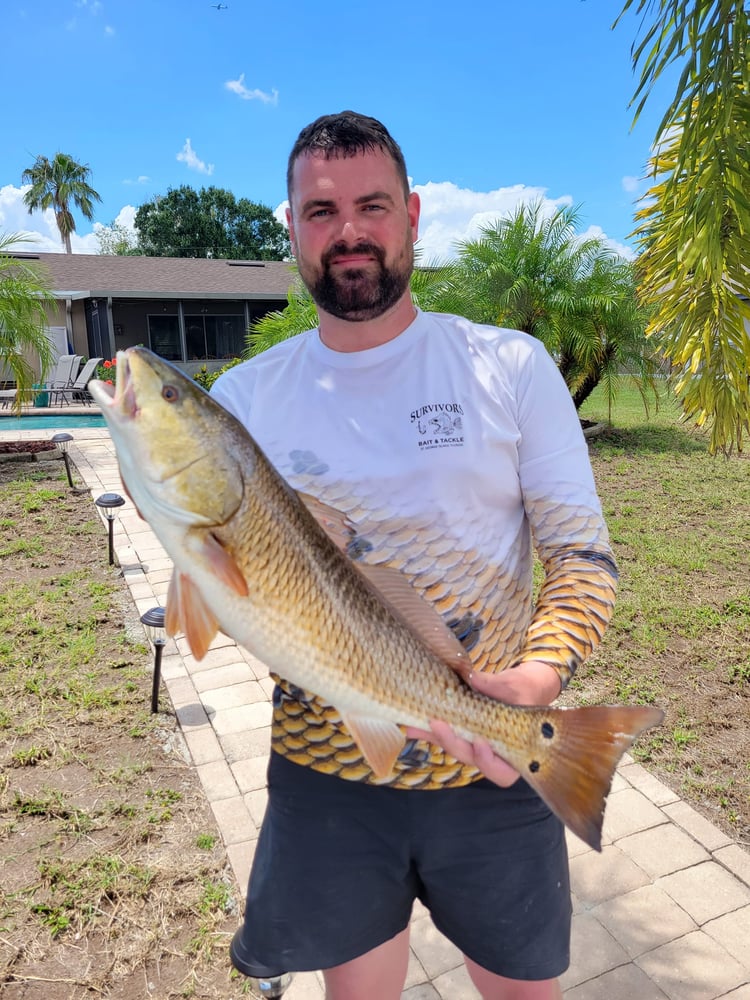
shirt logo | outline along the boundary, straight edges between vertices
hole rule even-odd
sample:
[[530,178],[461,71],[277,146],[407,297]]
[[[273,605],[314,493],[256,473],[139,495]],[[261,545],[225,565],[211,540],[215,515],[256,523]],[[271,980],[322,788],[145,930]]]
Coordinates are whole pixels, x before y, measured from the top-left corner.
[[432,403],[421,406],[410,414],[410,421],[418,435],[418,447],[422,450],[447,447],[462,447],[464,442],[463,431],[463,409],[459,403]]

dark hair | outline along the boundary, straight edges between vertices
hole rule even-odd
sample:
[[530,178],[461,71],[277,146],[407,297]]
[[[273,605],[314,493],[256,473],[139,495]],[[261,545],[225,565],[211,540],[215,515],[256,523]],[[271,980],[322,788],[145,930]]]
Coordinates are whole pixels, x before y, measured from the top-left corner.
[[409,195],[409,185],[404,157],[399,146],[382,123],[375,119],[349,110],[336,114],[323,115],[301,130],[289,156],[287,175],[288,196],[291,202],[293,168],[296,161],[302,154],[322,154],[325,159],[352,157],[369,151],[380,150],[392,158],[403,185],[406,199]]

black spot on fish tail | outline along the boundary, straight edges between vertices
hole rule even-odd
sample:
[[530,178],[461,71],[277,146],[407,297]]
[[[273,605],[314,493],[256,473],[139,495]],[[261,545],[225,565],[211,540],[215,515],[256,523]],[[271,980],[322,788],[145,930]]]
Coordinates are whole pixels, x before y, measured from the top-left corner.
[[550,739],[554,736],[555,732],[554,726],[549,722],[545,721],[541,727],[541,731],[544,738]]

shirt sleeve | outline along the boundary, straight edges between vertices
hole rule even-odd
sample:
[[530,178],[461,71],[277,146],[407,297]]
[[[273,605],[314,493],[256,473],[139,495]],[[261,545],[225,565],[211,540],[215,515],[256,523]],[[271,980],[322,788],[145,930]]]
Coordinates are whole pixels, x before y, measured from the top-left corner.
[[535,352],[519,380],[518,413],[521,440],[519,446],[520,475],[525,508],[535,548],[544,570],[544,578],[523,644],[513,666],[531,659],[551,664],[560,677],[562,689],[566,687],[577,667],[597,647],[613,614],[617,583],[617,570],[594,481],[585,438],[568,389],[549,355],[543,348]]

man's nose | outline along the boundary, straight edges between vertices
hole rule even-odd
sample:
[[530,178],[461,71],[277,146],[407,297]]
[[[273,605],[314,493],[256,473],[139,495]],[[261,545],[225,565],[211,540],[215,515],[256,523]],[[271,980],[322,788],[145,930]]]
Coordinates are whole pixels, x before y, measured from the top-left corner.
[[360,225],[356,219],[351,217],[344,220],[341,230],[341,239],[350,243],[354,243],[361,239],[363,234]]

